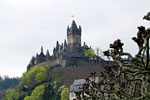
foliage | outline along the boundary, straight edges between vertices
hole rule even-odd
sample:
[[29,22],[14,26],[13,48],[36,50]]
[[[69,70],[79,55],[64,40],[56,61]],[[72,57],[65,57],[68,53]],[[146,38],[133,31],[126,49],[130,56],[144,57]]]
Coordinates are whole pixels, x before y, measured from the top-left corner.
[[84,52],[85,57],[86,57],[91,60],[91,59],[95,59],[96,57],[96,55],[93,49],[91,48],[87,50]]
[[23,99],[26,94],[25,92],[16,90],[17,89],[9,89],[5,91],[7,92],[6,93],[5,97],[2,98],[2,100],[23,100]]
[[10,88],[14,88],[19,82],[19,78],[10,78],[7,76],[3,77],[5,78],[3,80],[1,76],[0,77],[0,90],[4,90]]
[[62,86],[63,82],[62,78],[58,77],[56,77],[54,81],[53,86],[55,92],[55,96],[57,96],[57,99],[60,99],[60,97],[63,86],[63,84]]
[[10,89],[6,91],[7,96],[6,94],[6,100],[9,100],[18,99],[19,93],[14,89]]
[[43,85],[39,85],[41,86],[37,86],[32,92],[32,95],[30,96],[36,96],[40,98],[42,98],[42,96],[45,90],[45,86]]
[[19,82],[19,78],[10,78],[7,76],[6,75],[3,79],[0,75],[0,100],[5,96],[5,90],[7,89],[16,87],[16,86]]
[[[42,91],[42,88],[46,88],[44,86],[42,87],[43,86],[35,87],[37,86],[43,82],[46,81],[47,75],[47,70],[43,67],[39,66],[35,66],[27,72],[25,73],[23,73],[22,77],[20,79],[19,85],[14,89],[10,89],[6,91],[6,94],[4,98],[2,99],[5,100],[23,100],[26,95],[26,99],[25,97],[26,100],[33,98],[31,99],[35,100],[36,96],[38,98],[43,98],[40,96],[35,95],[36,93],[37,91],[37,93]],[[33,97],[31,97],[27,95],[31,95]]]
[[27,96],[23,99],[26,100],[45,100],[43,98],[43,94],[45,90],[45,86],[43,85],[39,85],[41,86],[37,86],[32,92],[31,96]]
[[61,86],[63,82],[62,78],[58,77],[56,77],[54,81],[54,89],[58,90],[60,86]]
[[53,87],[49,84],[44,84],[46,85],[42,85],[35,87],[35,88],[32,92],[31,96],[27,96],[23,99],[26,100],[59,100],[59,95],[57,95],[57,91],[55,91]]
[[[10,89],[6,91],[6,95],[5,96],[2,100],[60,100],[60,92],[61,94],[63,80],[61,78],[57,77],[55,78],[53,82],[52,81],[48,84],[46,80],[47,80],[47,70],[43,67],[39,66],[35,66],[31,68],[28,72],[24,73],[23,74],[18,85],[15,89]],[[2,79],[0,80],[1,82],[2,80]]]
[[30,96],[27,96],[23,99],[26,100],[34,100],[36,99]]
[[61,93],[61,100],[69,100],[69,92],[68,88],[64,88]]
[[43,67],[39,66],[35,66],[31,68],[28,72],[24,73],[23,74],[20,80],[19,85],[18,87],[24,89],[22,90],[31,89],[37,85],[45,81],[46,81],[47,77],[47,70]]
[[[139,26],[141,27],[138,27],[137,37],[133,37],[132,39],[136,42],[139,49],[137,54],[134,57],[129,53],[123,51],[123,44],[120,39],[116,40],[113,44],[110,44],[110,50],[104,52],[105,55],[112,58],[116,64],[112,66],[107,66],[105,67],[103,72],[100,72],[99,76],[101,78],[99,82],[95,82],[95,73],[91,73],[91,74],[87,79],[86,77],[86,82],[83,86],[83,90],[77,93],[78,99],[91,100],[149,100],[150,98],[150,63],[149,65],[150,59],[149,46],[150,32],[150,28],[146,28],[143,26]],[[143,17],[145,18],[143,19],[150,20],[150,13]],[[127,61],[124,60],[124,56],[126,56],[130,59]],[[91,77],[94,80],[90,80]]]
[[0,100],[5,96],[5,90],[0,90]]
[[43,100],[54,100],[55,96],[55,91],[53,87],[49,84],[47,85],[45,85],[45,90],[43,94]]

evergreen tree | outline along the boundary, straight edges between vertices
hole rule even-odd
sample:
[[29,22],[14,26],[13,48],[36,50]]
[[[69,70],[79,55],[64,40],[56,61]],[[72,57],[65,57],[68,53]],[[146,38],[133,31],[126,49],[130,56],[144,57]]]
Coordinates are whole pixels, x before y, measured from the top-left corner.
[[51,100],[51,97],[54,96],[55,93],[53,87],[49,84],[50,85],[45,85],[45,90],[43,94],[43,100]]

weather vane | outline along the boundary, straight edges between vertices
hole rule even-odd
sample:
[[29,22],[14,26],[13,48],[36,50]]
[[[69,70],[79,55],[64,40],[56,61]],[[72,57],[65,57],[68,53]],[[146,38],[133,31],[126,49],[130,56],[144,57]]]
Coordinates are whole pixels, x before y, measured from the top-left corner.
[[75,16],[74,15],[71,16],[72,18],[73,21]]

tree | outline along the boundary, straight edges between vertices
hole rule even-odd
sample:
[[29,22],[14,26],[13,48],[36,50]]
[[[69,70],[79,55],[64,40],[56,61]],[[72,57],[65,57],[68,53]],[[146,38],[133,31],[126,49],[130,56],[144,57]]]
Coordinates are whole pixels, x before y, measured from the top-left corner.
[[[104,55],[110,57],[114,60],[115,64],[111,66],[106,66],[104,67],[104,71],[99,73],[100,78],[101,78],[99,82],[95,82],[95,73],[91,73],[91,74],[87,79],[86,77],[86,82],[83,86],[83,90],[78,93],[77,92],[78,99],[82,98],[84,100],[149,100],[150,98],[150,63],[149,65],[150,59],[149,46],[150,32],[150,28],[146,28],[143,26],[139,26],[141,27],[138,27],[137,37],[132,38],[136,43],[138,47],[138,52],[134,57],[129,53],[123,51],[123,44],[120,39],[118,39],[112,44],[110,44],[110,50],[104,52]],[[150,13],[149,13],[142,19],[150,20]],[[125,56],[129,57],[129,61],[126,61],[122,58]],[[90,80],[91,77],[94,80]]]
[[8,78],[5,78],[1,80],[0,81],[0,91],[3,90],[10,88],[12,88],[16,86],[19,82],[19,78],[12,78],[6,77]]
[[2,80],[2,76],[0,76],[0,82]]
[[6,89],[6,93],[5,97],[2,98],[2,100],[23,100],[24,96],[25,98],[26,93],[22,91],[18,91],[17,89],[8,89],[7,91]]
[[17,87],[24,89],[24,90],[28,89],[32,89],[33,88],[37,85],[45,81],[46,81],[47,77],[47,71],[44,67],[40,66],[35,66],[31,68],[28,72],[24,73],[20,79],[19,86]]
[[37,100],[35,98],[30,96],[27,96],[23,99],[26,100]]
[[69,95],[68,88],[64,88],[61,93],[61,100],[69,100]]
[[62,78],[58,77],[56,77],[54,81],[54,89],[57,91],[61,91],[59,90],[62,85],[63,81]]
[[87,50],[84,52],[85,57],[86,57],[91,60],[94,60],[96,57],[96,55],[93,49],[91,48]]
[[27,96],[23,99],[26,100],[45,100],[43,98],[43,94],[45,90],[45,86],[43,85],[39,85],[41,86],[37,86],[32,92],[31,96]]
[[19,98],[19,92],[18,92],[14,89],[8,89],[6,92],[6,97],[5,95],[6,98],[4,99],[9,100],[18,100]]
[[16,84],[17,86],[19,82],[19,78],[9,78],[8,76],[3,79],[0,75],[0,100],[5,96],[5,90],[7,89],[16,87]]
[[47,85],[45,85],[45,90],[43,94],[43,100],[53,100],[53,99],[55,95],[55,91],[51,85],[49,84]]
[[56,99],[60,99],[60,97],[63,86],[62,83],[63,85],[63,81],[61,77],[57,77],[54,79],[53,88],[55,92],[55,94],[54,98],[56,95]]

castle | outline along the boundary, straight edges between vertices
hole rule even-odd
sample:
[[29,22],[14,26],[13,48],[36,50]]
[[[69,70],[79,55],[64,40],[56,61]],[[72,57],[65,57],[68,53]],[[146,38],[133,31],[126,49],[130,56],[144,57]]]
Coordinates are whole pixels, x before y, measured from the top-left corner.
[[[91,64],[91,60],[90,62],[84,55],[84,51],[88,50],[91,47],[88,47],[85,43],[85,41],[83,47],[81,44],[81,33],[82,31],[81,26],[77,27],[77,26],[74,20],[73,19],[71,26],[67,28],[67,42],[65,39],[64,42],[65,43],[59,44],[58,40],[56,43],[56,47],[53,49],[53,53],[50,57],[49,51],[47,51],[46,56],[43,52],[43,47],[41,47],[41,53],[36,55],[35,57],[33,56],[28,66],[27,65],[27,70],[29,70],[35,65],[47,62],[48,64],[48,66],[53,66],[53,67],[57,66],[61,67],[74,66],[87,66]],[[102,58],[101,60],[101,65],[106,63]]]

